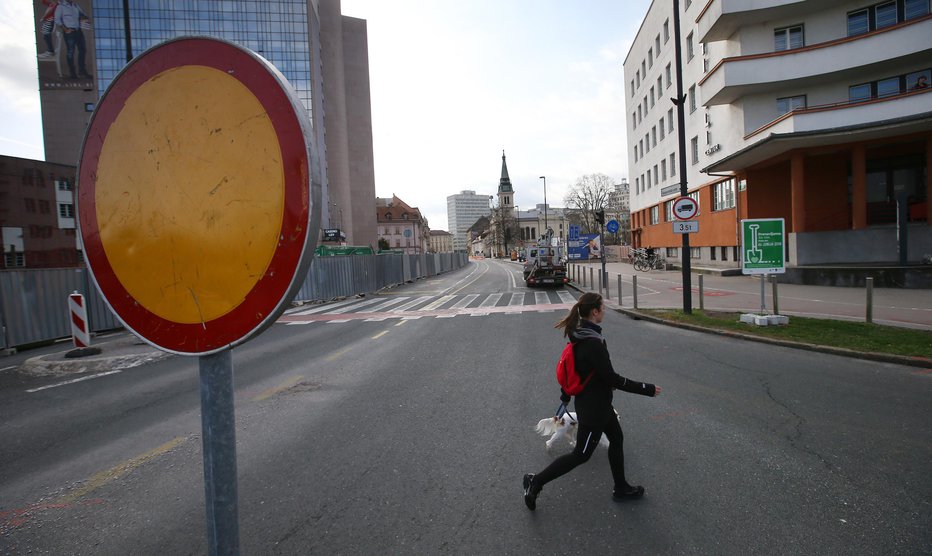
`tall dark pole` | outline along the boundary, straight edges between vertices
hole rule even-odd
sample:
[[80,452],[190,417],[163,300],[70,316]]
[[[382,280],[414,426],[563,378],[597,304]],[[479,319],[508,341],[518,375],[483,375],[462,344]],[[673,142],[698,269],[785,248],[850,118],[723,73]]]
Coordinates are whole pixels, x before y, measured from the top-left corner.
[[[686,152],[685,119],[685,104],[686,98],[683,91],[681,43],[679,0],[673,0],[674,42],[675,52],[676,90],[676,99],[671,99],[677,107],[678,140],[679,162],[681,180],[680,185],[680,195],[684,197],[688,195]],[[682,238],[682,255],[683,310],[685,314],[692,314],[691,289],[691,267],[689,234],[683,233]]]
[[124,34],[126,53],[126,61],[130,62],[133,58],[131,34],[130,11],[129,6],[129,0],[123,0],[123,12],[125,35]]
[[[543,180],[544,200],[544,212],[545,216],[544,225],[543,235],[546,235],[549,230],[549,225],[547,217],[547,209],[548,211],[547,203],[547,199],[546,176],[539,176]],[[549,242],[548,245],[549,248]]]

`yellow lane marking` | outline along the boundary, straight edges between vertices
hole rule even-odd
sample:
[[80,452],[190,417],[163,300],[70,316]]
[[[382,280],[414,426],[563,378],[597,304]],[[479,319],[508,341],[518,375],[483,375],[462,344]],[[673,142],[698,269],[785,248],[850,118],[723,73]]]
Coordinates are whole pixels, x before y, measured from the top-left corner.
[[293,386],[301,381],[304,377],[300,375],[291,378],[285,382],[274,387],[266,390],[251,399],[253,401],[262,401]]
[[178,437],[152,450],[117,465],[108,470],[96,474],[87,480],[84,485],[74,490],[67,495],[57,500],[54,504],[71,504],[86,496],[93,491],[139,467],[143,464],[173,449],[186,441],[188,437]]
[[352,349],[348,347],[331,354],[325,360],[329,362],[333,361],[344,355]]
[[406,323],[408,321],[406,320],[402,320],[395,324],[394,326],[398,327]]
[[371,338],[372,340],[377,339],[384,335],[388,333],[387,329],[386,331],[383,331],[376,335]]

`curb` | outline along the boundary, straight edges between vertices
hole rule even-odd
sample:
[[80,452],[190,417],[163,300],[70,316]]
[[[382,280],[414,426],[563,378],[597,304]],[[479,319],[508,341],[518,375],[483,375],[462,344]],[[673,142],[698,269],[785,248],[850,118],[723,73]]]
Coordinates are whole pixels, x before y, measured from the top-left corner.
[[[626,315],[635,320],[644,320],[655,323],[694,331],[714,334],[744,340],[835,355],[923,368],[932,368],[932,359],[871,352],[864,352],[841,348],[777,339],[730,331],[704,327],[665,319],[630,309],[617,306],[610,300],[605,300],[607,307],[615,311]],[[567,284],[577,291],[585,293],[585,291],[571,284]]]

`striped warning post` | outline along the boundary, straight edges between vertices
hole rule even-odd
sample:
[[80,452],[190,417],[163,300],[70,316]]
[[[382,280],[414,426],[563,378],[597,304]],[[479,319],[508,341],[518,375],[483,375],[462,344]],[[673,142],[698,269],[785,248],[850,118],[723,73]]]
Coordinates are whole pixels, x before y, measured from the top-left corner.
[[76,348],[82,348],[90,346],[90,338],[87,321],[87,316],[84,296],[76,292],[69,295],[69,306],[71,321],[71,327],[73,343]]

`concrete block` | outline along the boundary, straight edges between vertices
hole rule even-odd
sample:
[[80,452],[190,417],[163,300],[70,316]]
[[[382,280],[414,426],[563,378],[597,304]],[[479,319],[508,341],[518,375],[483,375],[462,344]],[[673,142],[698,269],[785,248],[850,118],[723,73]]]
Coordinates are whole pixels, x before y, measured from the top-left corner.
[[754,320],[754,324],[758,326],[768,326],[769,322],[768,316],[764,315],[755,315]]
[[772,326],[775,325],[789,325],[789,317],[781,315],[770,315],[766,318],[768,318],[768,324]]
[[755,322],[755,318],[759,316],[758,315],[752,314],[743,314],[739,317],[740,322],[748,324],[754,324]]

